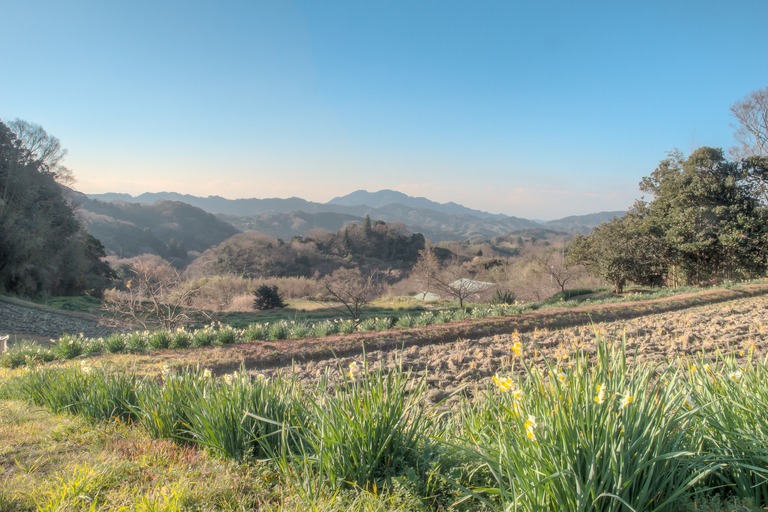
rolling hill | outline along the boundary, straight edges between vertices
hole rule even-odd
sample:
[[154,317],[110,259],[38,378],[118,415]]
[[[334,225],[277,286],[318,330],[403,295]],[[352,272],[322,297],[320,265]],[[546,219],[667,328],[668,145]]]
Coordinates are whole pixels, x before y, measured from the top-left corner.
[[157,254],[170,261],[174,261],[183,266],[187,264],[207,249],[238,233],[237,229],[230,224],[199,208],[183,202],[162,200],[151,204],[132,203],[121,201],[109,202],[90,198],[79,192],[68,190],[69,199],[76,207],[76,213],[84,223],[89,233],[101,241],[108,253],[122,258],[126,258],[148,253]]
[[521,232],[539,232],[541,237],[560,234],[587,233],[602,222],[623,214],[625,212],[604,212],[543,222],[474,210],[455,203],[438,203],[422,197],[414,197],[392,190],[369,192],[361,190],[336,198],[324,204],[298,198],[238,199],[232,200],[216,196],[200,197],[169,192],[145,193],[135,197],[127,194],[83,194],[69,189],[70,200],[78,206],[78,213],[90,234],[101,240],[109,254],[119,257],[131,257],[146,253],[156,254],[183,267],[202,253],[240,232],[256,231],[286,241],[296,236],[307,237],[320,230],[333,233],[349,223],[362,225],[366,216],[392,224],[400,224],[413,233],[419,233],[435,242],[454,240],[480,242]]
[[163,201],[183,202],[216,215],[222,220],[243,231],[254,230],[283,239],[304,235],[318,228],[334,232],[347,223],[362,223],[366,215],[390,223],[401,223],[412,232],[421,233],[434,241],[455,240],[479,240],[524,229],[542,228],[569,233],[586,233],[603,221],[623,214],[623,212],[607,212],[542,222],[471,209],[455,203],[438,203],[422,197],[414,197],[392,190],[373,192],[359,190],[324,203],[311,202],[300,198],[226,199],[218,196],[200,197],[169,192],[157,193],[145,193],[135,197],[125,194],[93,194],[88,197],[106,202],[114,201],[150,205]]

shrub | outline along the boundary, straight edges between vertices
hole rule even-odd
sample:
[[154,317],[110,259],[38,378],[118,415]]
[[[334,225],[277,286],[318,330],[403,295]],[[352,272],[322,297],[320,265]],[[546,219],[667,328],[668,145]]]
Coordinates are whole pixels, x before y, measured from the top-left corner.
[[453,321],[456,322],[462,321],[467,319],[471,317],[471,313],[469,312],[465,309],[458,309],[453,312]]
[[83,334],[76,335],[68,335],[68,334],[61,337],[55,344],[55,353],[62,359],[72,359],[81,355],[85,352],[85,339]]
[[310,400],[309,411],[313,420],[305,426],[300,463],[312,466],[333,487],[357,486],[362,489],[376,489],[393,477],[411,472],[419,466],[423,445],[432,431],[432,423],[424,409],[425,380],[421,378],[415,386],[410,376],[399,369],[387,373],[380,367],[373,372],[352,363],[345,381],[331,383],[328,374],[317,391],[318,395]]
[[267,339],[272,340],[281,340],[285,339],[289,336],[290,330],[287,322],[283,320],[275,322],[269,324],[267,335]]
[[191,342],[192,346],[197,347],[204,347],[212,345],[216,339],[216,333],[212,325],[207,325],[200,329],[195,330],[192,337]]
[[768,367],[764,361],[756,363],[750,360],[741,366],[732,356],[716,362],[700,358],[693,363],[684,365],[681,380],[687,391],[686,405],[695,416],[704,451],[723,463],[716,474],[713,485],[727,485],[731,493],[763,506],[768,505],[768,419],[765,414],[768,403]]
[[311,337],[313,333],[312,327],[305,321],[291,321],[289,328],[289,332],[287,337],[293,339],[299,339]]
[[188,372],[175,373],[169,367],[164,367],[162,373],[162,382],[147,379],[142,381],[137,391],[137,400],[133,412],[152,437],[158,439],[173,439],[183,442],[188,440],[189,435],[185,433],[189,424],[187,404],[197,398],[201,391],[197,383],[199,375]]
[[415,320],[413,316],[409,314],[407,314],[398,318],[395,323],[394,327],[400,329],[410,328],[415,326]]
[[279,454],[281,442],[289,439],[281,435],[283,424],[297,424],[307,415],[299,413],[300,394],[294,392],[295,381],[270,381],[262,376],[252,380],[241,367],[239,372],[216,379],[198,379],[197,384],[203,391],[197,392],[187,406],[189,432],[193,441],[208,448],[218,455],[238,459],[249,457],[262,458]]
[[264,284],[259,286],[257,290],[254,293],[254,309],[261,310],[266,310],[277,309],[286,307],[286,305],[282,298],[276,285],[269,286],[269,285]]
[[610,348],[599,339],[597,360],[592,364],[589,354],[582,354],[566,368],[548,367],[543,371],[538,366],[523,364],[527,375],[525,379],[494,377],[498,389],[489,391],[484,400],[466,410],[460,422],[465,430],[460,436],[468,450],[476,453],[478,463],[485,469],[486,478],[470,496],[478,498],[493,509],[526,510],[599,510],[603,511],[640,510],[676,510],[677,501],[688,493],[696,481],[714,470],[689,447],[697,445],[689,440],[692,416],[681,410],[684,396],[670,371],[659,374],[653,366],[647,364],[634,373],[628,372],[624,349]]
[[337,326],[339,333],[344,334],[349,334],[357,332],[357,326],[354,320],[337,319],[335,322]]
[[169,344],[169,348],[176,349],[187,348],[191,346],[192,340],[192,335],[183,328],[178,328],[171,334],[171,338]]
[[21,379],[21,388],[25,396],[35,404],[46,407],[56,413],[65,412],[82,415],[91,420],[104,420],[114,418],[126,420],[134,418],[131,408],[136,402],[136,379],[134,375],[126,373],[94,368],[87,364],[81,364],[58,369],[36,369],[24,375]]
[[216,340],[219,344],[226,345],[236,343],[241,339],[241,333],[234,328],[228,325],[223,325],[225,326],[220,326],[216,334]]
[[471,317],[476,319],[487,318],[491,313],[490,307],[479,306],[471,309]]
[[243,337],[244,341],[267,340],[269,335],[269,323],[254,323],[249,325],[244,329],[243,333]]
[[493,298],[491,302],[494,304],[504,304],[511,305],[515,304],[516,299],[516,295],[513,291],[497,289],[494,294]]
[[144,332],[137,332],[139,331],[128,334],[126,341],[126,348],[128,352],[135,353],[141,353],[146,351],[148,345],[146,337],[148,333]]
[[414,318],[414,326],[427,326],[433,324],[435,321],[435,315],[430,311],[425,311],[421,313],[421,314]]
[[390,317],[375,317],[362,320],[358,326],[358,330],[362,332],[373,331],[381,331],[388,330],[392,325],[393,319]]
[[121,353],[125,351],[127,346],[126,339],[125,335],[118,333],[112,333],[105,339],[103,344],[105,349],[110,353]]
[[338,326],[331,321],[325,320],[313,324],[312,329],[312,335],[315,337],[324,337],[329,336],[335,333]]
[[7,352],[0,356],[0,366],[7,368],[15,368],[23,366],[29,366],[41,363],[53,361],[57,358],[57,354],[53,348],[45,347],[33,342],[23,341],[8,348]]
[[170,347],[172,338],[169,332],[165,330],[158,330],[151,333],[148,337],[148,345],[155,350],[159,350],[166,349]]

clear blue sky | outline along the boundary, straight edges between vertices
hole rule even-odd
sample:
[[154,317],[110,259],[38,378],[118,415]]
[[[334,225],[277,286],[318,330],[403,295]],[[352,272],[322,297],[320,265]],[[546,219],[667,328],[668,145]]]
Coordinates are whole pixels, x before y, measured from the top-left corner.
[[77,189],[87,193],[165,191],[229,197],[300,197],[321,202],[362,188],[372,191],[388,188],[494,212],[543,219],[629,207],[640,194],[636,185],[675,147],[686,153],[702,145],[727,148],[734,144],[730,105],[768,83],[768,0],[525,1],[424,1],[412,0],[220,1],[0,0],[0,120],[19,118],[40,124],[70,151],[65,163],[75,172]]

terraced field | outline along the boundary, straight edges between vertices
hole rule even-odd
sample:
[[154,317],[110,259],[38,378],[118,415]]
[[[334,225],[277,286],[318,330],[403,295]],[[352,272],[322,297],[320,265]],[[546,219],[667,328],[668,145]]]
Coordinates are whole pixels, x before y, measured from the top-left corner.
[[198,366],[209,368],[216,374],[230,373],[243,365],[252,373],[294,372],[301,380],[316,380],[327,370],[343,372],[350,362],[393,365],[402,363],[403,367],[418,372],[427,371],[432,398],[438,399],[456,389],[484,387],[490,377],[497,373],[512,370],[513,355],[512,343],[519,338],[526,357],[541,362],[568,364],[568,360],[579,351],[593,351],[596,334],[617,341],[625,339],[630,357],[667,364],[678,357],[703,352],[709,354],[735,354],[739,357],[764,357],[768,352],[768,284],[746,286],[731,290],[719,289],[655,300],[607,304],[567,309],[547,309],[514,316],[410,329],[302,340],[261,341],[234,345],[161,352],[144,355],[104,356],[122,364],[150,369],[168,365],[177,367]]

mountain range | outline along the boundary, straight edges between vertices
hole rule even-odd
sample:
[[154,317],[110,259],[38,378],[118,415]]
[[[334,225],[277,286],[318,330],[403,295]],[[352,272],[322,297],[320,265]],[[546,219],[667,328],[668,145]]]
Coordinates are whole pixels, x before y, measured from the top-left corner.
[[151,205],[167,201],[188,204],[214,215],[238,229],[259,231],[283,239],[289,239],[294,236],[304,236],[313,229],[320,228],[334,232],[349,222],[362,222],[365,217],[390,223],[401,223],[412,232],[421,233],[434,241],[455,240],[479,240],[527,229],[544,229],[569,233],[585,233],[606,220],[623,215],[622,211],[603,212],[549,221],[537,221],[472,209],[453,202],[439,203],[423,197],[413,197],[394,190],[382,190],[375,192],[359,190],[324,203],[312,202],[301,198],[229,199],[217,196],[201,197],[171,192],[145,193],[135,196],[113,193],[87,195],[91,199],[110,203]]

